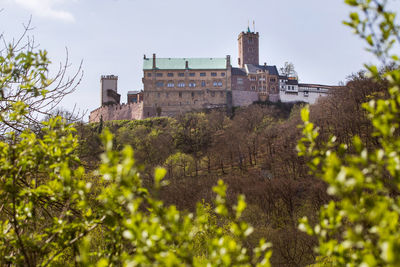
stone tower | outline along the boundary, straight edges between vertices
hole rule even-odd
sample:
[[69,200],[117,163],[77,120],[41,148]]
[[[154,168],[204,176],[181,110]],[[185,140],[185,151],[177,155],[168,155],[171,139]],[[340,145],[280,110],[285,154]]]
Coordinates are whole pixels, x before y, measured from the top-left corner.
[[239,35],[238,39],[239,53],[238,64],[240,68],[244,68],[245,63],[246,64],[250,64],[259,65],[259,33],[257,32],[251,32],[249,27],[246,32],[241,32]]
[[118,76],[110,75],[102,75],[101,78],[101,104],[102,106],[106,105],[115,104],[120,104],[120,94],[117,93],[117,88]]

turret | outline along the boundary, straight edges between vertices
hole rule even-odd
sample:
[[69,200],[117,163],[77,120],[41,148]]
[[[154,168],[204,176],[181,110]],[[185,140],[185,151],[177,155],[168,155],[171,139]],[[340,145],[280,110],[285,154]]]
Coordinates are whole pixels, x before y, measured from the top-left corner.
[[102,75],[101,78],[101,104],[102,106],[106,105],[115,104],[120,104],[120,94],[117,93],[117,88],[118,76],[112,75]]

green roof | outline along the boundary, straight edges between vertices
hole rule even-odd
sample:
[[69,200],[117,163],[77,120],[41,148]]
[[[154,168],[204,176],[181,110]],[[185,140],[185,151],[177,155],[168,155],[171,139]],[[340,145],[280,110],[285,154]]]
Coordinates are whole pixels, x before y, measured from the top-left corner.
[[[182,70],[186,69],[186,61],[188,61],[188,69],[226,69],[227,63],[227,58],[156,58],[156,69],[167,70]],[[143,64],[143,70],[151,70],[153,66],[153,58],[145,58]]]

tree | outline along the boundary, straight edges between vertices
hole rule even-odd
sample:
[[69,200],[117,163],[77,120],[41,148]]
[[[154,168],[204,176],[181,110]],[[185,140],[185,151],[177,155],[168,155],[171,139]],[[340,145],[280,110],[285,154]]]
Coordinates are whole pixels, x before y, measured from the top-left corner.
[[[31,30],[29,21],[19,39],[8,42],[4,35],[0,35],[0,39],[2,46],[0,49],[0,107],[1,114],[0,121],[0,135],[12,130],[22,132],[27,126],[37,128],[41,119],[45,116],[51,116],[53,111],[66,95],[72,93],[80,82],[82,77],[81,64],[73,77],[67,77],[67,72],[69,67],[68,56],[68,49],[65,62],[59,66],[59,69],[53,77],[49,77],[49,72],[48,68],[50,61],[45,50],[34,50],[37,48],[33,37],[27,35]],[[12,117],[16,108],[25,110],[18,119]],[[16,107],[17,103],[23,103],[23,106]]]
[[[308,159],[311,170],[328,184],[327,192],[335,198],[321,208],[319,220],[313,227],[309,224],[307,218],[303,218],[300,228],[308,233],[317,237],[320,242],[317,250],[320,255],[321,263],[331,263],[336,266],[400,266],[400,229],[399,225],[400,211],[400,154],[400,138],[399,134],[400,120],[400,68],[388,69],[381,74],[376,66],[365,66],[369,70],[369,75],[378,81],[385,81],[389,84],[388,96],[384,98],[374,98],[363,105],[373,126],[373,134],[378,140],[377,146],[372,148],[367,147],[359,136],[353,137],[351,151],[347,145],[336,144],[336,138],[332,137],[322,148],[317,148],[316,142],[319,132],[309,120],[309,113],[307,109],[302,110],[302,118],[304,122],[303,136],[298,145],[299,153]],[[393,48],[400,43],[400,26],[396,24],[396,13],[389,10],[390,2],[383,0],[345,0],[348,5],[359,8],[359,12],[350,13],[350,21],[346,22],[368,45],[368,50],[375,54],[385,65],[392,60],[398,65],[400,61],[399,57],[393,53]]]
[[298,76],[296,71],[295,70],[294,64],[290,62],[285,62],[284,66],[279,69],[280,70],[280,74],[284,76],[291,77],[289,78],[294,78],[298,79]]
[[[252,228],[240,218],[246,206],[243,196],[239,196],[236,204],[230,210],[227,206],[226,185],[221,181],[213,188],[216,195],[214,214],[227,223],[220,225],[213,220],[207,205],[199,205],[196,215],[176,210],[176,206],[167,206],[155,197],[162,184],[166,170],[158,167],[154,173],[154,188],[145,188],[142,184],[140,166],[135,163],[132,147],[126,146],[119,151],[113,150],[112,134],[104,129],[102,136],[104,151],[101,165],[94,173],[86,174],[77,155],[78,140],[73,127],[60,117],[50,118],[48,122],[42,122],[40,135],[29,129],[31,112],[37,112],[34,99],[45,100],[55,92],[47,88],[53,84],[48,81],[48,60],[45,51],[36,51],[32,48],[28,53],[12,51],[2,61],[0,76],[2,83],[0,87],[4,108],[0,110],[0,124],[7,133],[8,139],[0,143],[0,266],[58,266],[62,265],[103,266],[148,266],[152,265],[169,266],[269,266],[269,244],[262,240],[251,253],[244,246],[244,239],[251,234]],[[11,89],[16,89],[16,95],[8,95]]]

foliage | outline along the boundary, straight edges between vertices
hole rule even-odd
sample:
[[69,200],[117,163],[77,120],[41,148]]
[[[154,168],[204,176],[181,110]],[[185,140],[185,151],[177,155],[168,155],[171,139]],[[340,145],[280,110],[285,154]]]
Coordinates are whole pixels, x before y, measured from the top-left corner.
[[179,152],[176,153],[168,157],[165,163],[165,167],[167,168],[170,177],[174,177],[176,178],[181,177],[185,177],[189,175],[193,172],[194,168],[194,162],[193,158],[189,155]]
[[[400,206],[399,190],[400,186],[400,139],[399,135],[400,109],[400,70],[396,68],[387,70],[382,74],[378,72],[376,66],[367,66],[371,76],[378,80],[386,80],[389,85],[389,96],[385,99],[372,100],[363,105],[373,126],[373,134],[378,141],[378,145],[374,148],[368,148],[364,145],[359,136],[353,136],[352,152],[347,145],[337,145],[333,136],[322,148],[317,148],[316,142],[319,132],[309,120],[309,112],[306,108],[302,112],[302,118],[304,122],[303,137],[298,144],[299,154],[307,158],[312,171],[323,179],[328,185],[328,193],[335,198],[321,208],[319,221],[313,228],[304,217],[299,227],[308,233],[317,236],[320,244],[317,250],[321,256],[321,260],[341,266],[398,266],[400,262],[400,230],[399,226]],[[395,24],[396,14],[387,10],[389,1],[353,0],[345,0],[350,5],[360,8],[360,13],[355,12],[350,14],[351,21],[345,23],[353,28],[358,35],[365,39],[371,51],[384,62],[392,60],[399,64],[399,58],[392,53],[392,46],[400,43],[399,26]]]
[[[86,174],[76,153],[79,143],[74,129],[59,116],[42,123],[40,133],[35,133],[29,128],[8,129],[6,140],[0,142],[0,265],[33,266],[74,265],[91,266],[148,266],[152,265],[173,266],[269,266],[270,251],[269,246],[263,239],[251,253],[243,244],[243,240],[251,234],[252,228],[240,218],[246,206],[243,195],[239,196],[236,204],[231,210],[227,204],[226,186],[221,180],[213,189],[216,194],[214,216],[206,205],[200,205],[196,214],[181,212],[174,206],[166,206],[156,197],[158,190],[164,185],[163,178],[167,171],[161,168],[155,169],[152,193],[142,185],[140,167],[135,163],[132,147],[126,146],[117,151],[113,149],[112,133],[104,129],[102,136],[104,151],[101,157],[101,165],[95,173]],[[2,124],[17,122],[29,111],[29,104],[20,99],[1,112]],[[48,82],[37,86],[33,83],[25,83],[18,88],[23,93],[30,93],[46,97]],[[33,50],[31,55],[22,53],[8,58],[10,66],[15,65],[15,60],[24,62],[45,55],[44,51],[36,54]],[[28,68],[30,76],[43,78],[47,82],[47,65],[39,64],[38,68]],[[24,79],[24,74],[12,71],[14,80]],[[225,223],[221,226],[214,219],[216,215]],[[200,240],[199,236],[205,234],[207,238]]]
[[[26,127],[37,128],[41,119],[45,116],[51,116],[53,111],[64,97],[74,91],[76,87],[80,82],[82,75],[80,66],[77,72],[71,77],[66,78],[69,66],[68,57],[68,52],[65,63],[60,65],[58,72],[53,76],[49,77],[48,67],[51,62],[50,61],[45,50],[35,50],[37,47],[33,39],[28,36],[30,29],[30,22],[24,28],[23,34],[18,38],[8,42],[3,34],[0,34],[0,73],[0,134],[4,134],[11,130],[19,132],[23,131]],[[17,114],[13,112],[18,109],[21,111]],[[71,118],[78,114],[70,114]]]

